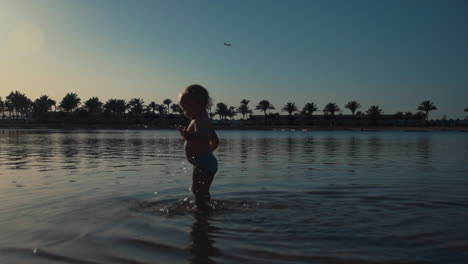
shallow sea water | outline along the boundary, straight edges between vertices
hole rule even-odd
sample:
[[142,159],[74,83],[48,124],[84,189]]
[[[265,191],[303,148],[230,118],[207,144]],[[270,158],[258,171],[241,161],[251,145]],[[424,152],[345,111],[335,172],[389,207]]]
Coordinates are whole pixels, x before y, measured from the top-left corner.
[[344,132],[219,131],[220,146],[216,154],[220,168],[211,187],[213,202],[208,215],[196,213],[188,187],[191,183],[191,165],[184,160],[182,141],[176,131],[134,131],[112,130],[89,131],[43,130],[0,130],[0,263],[468,263],[468,133],[454,132],[411,133],[407,132]]

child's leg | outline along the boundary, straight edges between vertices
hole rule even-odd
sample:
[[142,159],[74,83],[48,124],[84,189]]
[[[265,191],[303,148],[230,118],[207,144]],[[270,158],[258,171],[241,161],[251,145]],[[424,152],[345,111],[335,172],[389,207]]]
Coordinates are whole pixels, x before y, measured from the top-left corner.
[[208,202],[210,202],[210,196],[209,189],[213,180],[214,174],[207,173],[206,171],[197,167],[194,167],[192,179],[192,185],[191,190],[192,190],[197,208],[203,210],[207,210]]

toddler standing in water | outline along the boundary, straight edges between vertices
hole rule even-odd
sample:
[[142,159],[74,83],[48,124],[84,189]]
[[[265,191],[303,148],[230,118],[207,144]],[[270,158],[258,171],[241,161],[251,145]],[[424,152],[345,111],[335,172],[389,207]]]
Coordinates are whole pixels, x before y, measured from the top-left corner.
[[210,199],[210,194],[209,189],[218,168],[217,160],[212,152],[218,147],[219,141],[218,137],[211,124],[211,120],[208,116],[207,109],[211,104],[211,99],[207,90],[200,85],[193,84],[187,87],[179,95],[179,103],[185,114],[185,116],[191,120],[190,124],[186,127],[179,127],[179,131],[185,142],[184,146],[187,159],[193,166],[192,184],[191,189],[194,196],[196,207],[200,210],[207,210]]

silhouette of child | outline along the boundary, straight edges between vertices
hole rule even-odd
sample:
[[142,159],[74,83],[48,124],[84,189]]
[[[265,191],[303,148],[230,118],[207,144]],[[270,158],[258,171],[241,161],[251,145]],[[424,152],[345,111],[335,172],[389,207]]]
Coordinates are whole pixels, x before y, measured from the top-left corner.
[[182,91],[179,95],[178,101],[180,106],[184,112],[185,116],[191,120],[187,127],[179,127],[180,134],[185,141],[184,146],[185,152],[187,159],[193,166],[192,184],[191,189],[194,196],[195,202],[197,209],[204,211],[208,209],[208,204],[211,199],[209,190],[214,177],[218,169],[218,165],[217,160],[212,152],[218,147],[219,141],[218,137],[212,126],[210,118],[208,116],[207,109],[211,104],[211,99],[207,90],[200,85],[195,84],[189,86]]

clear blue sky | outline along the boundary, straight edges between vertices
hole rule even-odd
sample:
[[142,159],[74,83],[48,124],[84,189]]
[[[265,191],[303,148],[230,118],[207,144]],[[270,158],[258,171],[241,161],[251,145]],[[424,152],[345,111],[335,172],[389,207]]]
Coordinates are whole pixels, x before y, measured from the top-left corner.
[[[68,92],[76,92],[84,100],[95,95],[101,99],[142,97],[148,104],[151,100],[159,103],[166,98],[176,100],[178,92],[189,84],[198,83],[207,87],[215,101],[237,106],[242,99],[250,99],[252,109],[261,99],[268,99],[279,111],[286,102],[294,102],[301,108],[307,102],[315,102],[321,110],[327,102],[334,102],[343,107],[347,101],[356,100],[362,103],[364,112],[372,104],[378,105],[388,114],[398,111],[414,111],[422,100],[432,100],[440,110],[431,113],[431,117],[440,117],[444,114],[456,118],[464,118],[463,109],[468,106],[468,1],[401,1],[393,0],[383,1],[361,0],[324,1],[242,0],[185,1],[63,0],[0,0],[0,58],[0,96],[4,97],[12,90],[20,90],[33,99],[45,93],[58,101]],[[232,43],[232,47],[224,47],[223,42]]]

